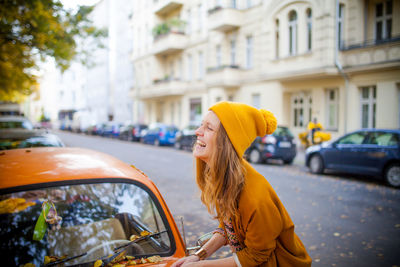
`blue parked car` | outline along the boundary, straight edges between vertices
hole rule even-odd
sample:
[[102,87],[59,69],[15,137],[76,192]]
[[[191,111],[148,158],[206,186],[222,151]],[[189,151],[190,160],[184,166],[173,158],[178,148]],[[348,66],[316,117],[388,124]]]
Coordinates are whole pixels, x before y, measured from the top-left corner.
[[175,141],[176,134],[178,130],[175,126],[163,124],[164,123],[153,123],[155,124],[151,124],[147,130],[145,130],[145,134],[141,137],[141,142],[143,143],[152,144],[158,146],[165,145],[169,146],[170,145],[174,145]]
[[287,127],[282,126],[278,126],[274,133],[270,135],[266,135],[263,137],[257,137],[250,146],[245,152],[245,157],[252,163],[261,163],[266,161],[269,159],[280,159],[286,164],[291,164],[296,156],[296,145],[294,141],[294,136]]
[[345,135],[335,141],[331,141],[309,147],[306,151],[306,158],[305,163],[312,173],[323,173],[325,169],[330,169],[350,173],[360,174],[373,176],[377,176],[384,179],[389,185],[400,188],[400,130],[372,129],[362,129]]

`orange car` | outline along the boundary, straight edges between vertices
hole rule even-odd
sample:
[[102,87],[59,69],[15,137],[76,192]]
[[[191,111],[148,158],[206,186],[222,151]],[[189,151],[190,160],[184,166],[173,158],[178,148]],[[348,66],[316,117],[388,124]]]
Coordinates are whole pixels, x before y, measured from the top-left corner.
[[138,169],[106,154],[85,149],[65,148],[35,148],[0,151],[0,220],[1,266],[55,266],[61,264],[65,266],[100,266],[122,264],[126,266],[137,265],[168,266],[178,259],[185,256],[185,245],[167,205],[156,187],[150,179]]

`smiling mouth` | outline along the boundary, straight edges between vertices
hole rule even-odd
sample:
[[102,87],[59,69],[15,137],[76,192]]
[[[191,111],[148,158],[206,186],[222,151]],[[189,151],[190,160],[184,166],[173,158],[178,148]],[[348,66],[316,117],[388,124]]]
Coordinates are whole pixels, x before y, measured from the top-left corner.
[[203,142],[199,140],[197,140],[196,143],[198,145],[201,147],[206,147],[206,144]]

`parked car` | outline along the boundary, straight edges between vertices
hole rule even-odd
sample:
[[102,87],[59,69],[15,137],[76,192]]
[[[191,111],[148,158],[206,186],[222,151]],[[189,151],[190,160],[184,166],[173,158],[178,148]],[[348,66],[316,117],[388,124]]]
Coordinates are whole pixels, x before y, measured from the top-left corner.
[[196,139],[195,131],[200,126],[198,125],[194,124],[188,126],[181,130],[176,133],[176,138],[174,146],[178,149],[186,149],[191,150]]
[[165,124],[161,123],[154,123],[150,125],[148,129],[144,131],[144,135],[140,138],[142,143],[153,144],[157,146],[166,145],[174,145],[175,141],[175,136],[178,130],[175,126]]
[[126,265],[154,262],[151,266],[168,266],[185,255],[185,245],[172,215],[154,183],[144,174],[134,167],[106,154],[81,148],[34,148],[3,151],[0,156],[0,173],[7,178],[0,181],[0,245],[2,253],[2,266],[34,266],[45,266],[50,263],[54,266],[109,266],[119,263]]
[[274,133],[270,135],[266,135],[263,137],[257,137],[250,146],[245,152],[245,156],[250,162],[255,163],[260,163],[264,162],[269,159],[281,159],[286,164],[291,164],[296,156],[296,144],[294,140],[294,136],[287,127],[282,126],[278,126]]
[[0,116],[0,129],[4,129],[19,128],[31,130],[33,129],[33,125],[30,121],[30,120],[25,117],[21,116]]
[[345,135],[332,142],[326,142],[319,145],[309,147],[306,151],[306,165],[312,173],[323,173],[325,169],[330,169],[350,173],[361,174],[380,177],[384,179],[389,185],[400,188],[400,130],[372,129],[362,129]]
[[64,144],[57,135],[50,133],[45,130],[38,130],[16,129],[0,129],[0,150],[4,150],[21,148],[40,147],[64,147]]
[[64,144],[58,136],[49,132],[46,130],[41,130],[33,129],[35,130],[19,129],[0,129],[0,150],[33,147],[61,147],[65,146]]
[[102,130],[101,135],[101,136],[114,138],[118,138],[119,134],[120,127],[122,126],[122,123],[115,122],[111,121],[106,123],[105,124]]
[[120,130],[119,139],[123,140],[139,142],[140,140],[141,134],[140,134],[143,129],[147,129],[148,127],[147,125],[143,124],[130,124],[122,126],[121,126]]

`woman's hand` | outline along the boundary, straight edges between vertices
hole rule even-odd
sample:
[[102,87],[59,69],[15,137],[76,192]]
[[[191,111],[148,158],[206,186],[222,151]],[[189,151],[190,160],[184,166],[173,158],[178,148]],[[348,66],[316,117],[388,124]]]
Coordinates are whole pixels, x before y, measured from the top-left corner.
[[190,255],[192,256],[185,257],[180,259],[174,263],[171,267],[172,267],[189,266],[191,262],[192,263],[197,262],[199,261],[199,257],[195,255]]

